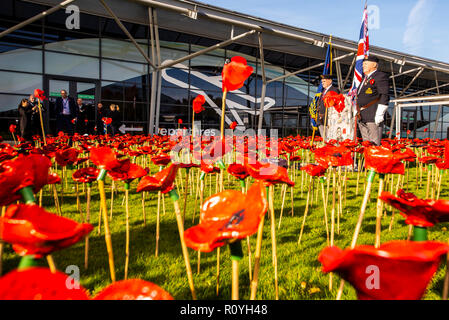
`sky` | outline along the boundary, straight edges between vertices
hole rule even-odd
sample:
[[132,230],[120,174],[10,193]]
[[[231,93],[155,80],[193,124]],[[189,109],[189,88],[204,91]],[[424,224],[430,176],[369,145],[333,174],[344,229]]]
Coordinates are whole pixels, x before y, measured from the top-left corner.
[[[449,0],[368,0],[368,6],[372,6],[369,33],[371,45],[394,50],[412,55],[432,59],[449,63],[449,39],[448,35],[449,25]],[[253,0],[198,0],[204,3],[266,19],[326,34],[330,34],[349,40],[358,41],[362,16],[365,0]]]

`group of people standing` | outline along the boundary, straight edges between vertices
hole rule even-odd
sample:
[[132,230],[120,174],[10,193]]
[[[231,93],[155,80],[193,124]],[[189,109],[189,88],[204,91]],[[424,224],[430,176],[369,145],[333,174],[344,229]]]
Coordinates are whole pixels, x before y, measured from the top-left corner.
[[[76,101],[68,95],[66,90],[60,90],[61,96],[57,98],[54,105],[54,109],[56,121],[56,130],[55,134],[62,132],[71,136],[76,132],[81,135],[90,134],[102,135],[107,134],[115,135],[120,133],[119,129],[122,124],[122,116],[119,105],[111,104],[107,110],[100,101],[97,105],[96,114],[96,119],[89,119],[91,105],[84,104],[82,99],[78,98]],[[33,94],[27,99],[22,99],[19,104],[18,108],[19,124],[19,133],[21,137],[27,141],[31,141],[34,135],[41,135],[42,133],[39,111],[36,99]],[[46,110],[43,103],[41,105],[43,115]],[[88,124],[95,122],[94,129]]]
[[[389,100],[389,79],[387,74],[380,71],[378,71],[379,59],[373,56],[368,56],[363,63],[363,69],[364,77],[357,91],[357,106],[355,113],[357,124],[357,128],[361,136],[363,141],[370,141],[375,145],[380,146],[385,119],[385,115],[388,108]],[[323,138],[324,132],[324,126],[326,125],[324,97],[330,90],[340,94],[339,89],[332,85],[332,77],[329,75],[322,75],[321,80],[323,87],[323,91],[318,102],[318,122],[320,134]]]

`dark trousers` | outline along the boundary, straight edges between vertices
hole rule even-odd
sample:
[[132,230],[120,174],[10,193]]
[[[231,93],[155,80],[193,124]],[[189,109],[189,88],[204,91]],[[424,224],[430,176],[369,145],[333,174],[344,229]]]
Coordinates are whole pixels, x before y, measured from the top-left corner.
[[73,135],[73,124],[71,123],[72,117],[71,115],[65,115],[61,114],[56,116],[56,135],[61,131],[71,136]]

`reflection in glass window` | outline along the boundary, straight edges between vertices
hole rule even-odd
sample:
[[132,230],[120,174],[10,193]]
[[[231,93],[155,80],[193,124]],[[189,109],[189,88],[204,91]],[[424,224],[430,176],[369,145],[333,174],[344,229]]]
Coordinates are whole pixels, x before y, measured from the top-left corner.
[[25,94],[29,94],[33,93],[36,88],[42,88],[42,75],[36,75],[23,73],[9,72],[0,72],[0,92],[5,93]]
[[102,62],[102,79],[107,80],[122,81],[126,81],[134,78],[139,76],[146,75],[148,71],[147,64],[142,64],[126,62],[118,61],[103,59]]
[[3,116],[7,116],[18,117],[18,114],[17,109],[21,99],[30,97],[29,96],[29,94],[25,95],[16,95],[0,94],[0,102],[1,100],[0,109],[0,115]]
[[115,100],[122,101],[124,96],[123,95],[123,87],[121,83],[110,82],[102,81],[101,87],[101,94],[102,100]]
[[14,50],[0,53],[0,69],[20,71],[42,73],[42,51],[38,50],[28,49],[16,49]]
[[188,95],[188,91],[187,89],[168,87],[162,87],[161,90],[161,104],[170,104],[185,105],[185,106],[189,105]]
[[[124,60],[144,63],[148,63],[145,59],[135,46],[134,44],[129,41],[125,41],[103,38],[101,40],[102,56],[103,57]],[[149,52],[148,51],[148,45],[139,43],[140,46],[145,53]],[[136,41],[141,42],[148,42],[144,39],[136,39]]]
[[93,79],[99,79],[99,60],[95,58],[57,53],[49,52],[45,52],[45,71],[47,74],[68,76],[88,78]]
[[71,39],[62,41],[58,37],[57,41],[50,43],[45,44],[45,49],[51,51],[55,51],[67,53],[86,55],[89,55],[99,57],[99,38],[93,38]]

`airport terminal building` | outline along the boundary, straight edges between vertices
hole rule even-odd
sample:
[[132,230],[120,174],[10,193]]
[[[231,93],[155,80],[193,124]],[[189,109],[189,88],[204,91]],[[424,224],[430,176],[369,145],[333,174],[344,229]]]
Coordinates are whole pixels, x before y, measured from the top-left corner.
[[[17,107],[21,98],[26,98],[37,88],[42,88],[49,98],[46,104],[45,123],[48,132],[55,134],[54,102],[61,89],[65,89],[72,98],[82,98],[85,104],[89,104],[89,117],[92,129],[96,118],[95,105],[101,101],[106,108],[111,104],[119,104],[123,122],[127,128],[145,133],[158,133],[160,129],[176,128],[178,119],[183,119],[183,126],[190,127],[192,116],[191,102],[200,93],[206,97],[206,108],[195,120],[201,120],[203,128],[219,128],[221,109],[221,70],[226,61],[236,55],[243,56],[255,71],[242,88],[229,94],[227,98],[226,123],[237,122],[239,128],[257,128],[262,105],[262,127],[278,129],[281,135],[311,135],[308,107],[316,92],[317,80],[322,71],[329,35],[322,34],[189,0],[66,0],[61,5],[61,0],[3,0],[0,15],[0,135],[8,136],[8,126],[17,119]],[[406,130],[411,130],[413,137],[447,138],[449,123],[449,81],[449,63],[427,59],[371,45],[369,53],[380,58],[380,70],[389,73],[391,102],[389,114],[397,117],[392,121],[405,137]],[[349,40],[333,37],[334,83],[343,91],[351,87],[358,39]],[[36,15],[42,15],[30,23],[23,23]],[[385,132],[391,131],[388,117]]]

